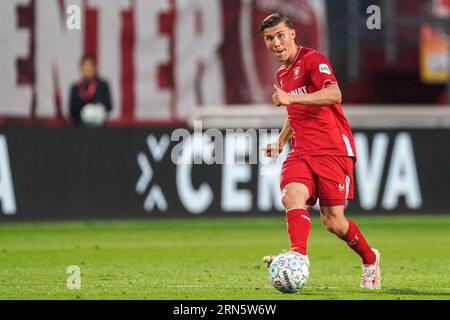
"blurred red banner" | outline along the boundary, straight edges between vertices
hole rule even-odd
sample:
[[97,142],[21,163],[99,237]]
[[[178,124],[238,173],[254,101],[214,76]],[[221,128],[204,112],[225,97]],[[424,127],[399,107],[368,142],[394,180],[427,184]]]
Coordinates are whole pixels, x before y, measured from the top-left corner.
[[[0,123],[11,123],[15,120],[32,122],[43,121],[57,124],[66,122],[68,118],[69,85],[78,80],[78,61],[84,52],[94,54],[98,60],[100,75],[108,81],[112,92],[114,108],[110,124],[171,124],[184,122],[197,106],[263,103],[270,101],[277,65],[266,51],[262,39],[257,33],[258,26],[264,17],[274,12],[283,12],[291,17],[298,32],[298,42],[306,46],[317,48],[327,54],[326,1],[318,0],[139,0],[15,0],[0,2],[1,29],[0,82],[2,101],[0,105]],[[80,6],[82,26],[80,30],[69,30],[66,26],[66,21],[69,17],[66,8],[70,5]]]

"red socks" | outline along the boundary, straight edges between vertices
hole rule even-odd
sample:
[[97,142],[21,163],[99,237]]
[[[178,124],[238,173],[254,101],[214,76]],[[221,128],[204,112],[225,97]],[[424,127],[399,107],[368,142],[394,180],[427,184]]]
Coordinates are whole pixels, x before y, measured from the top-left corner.
[[[287,229],[291,245],[291,250],[299,253],[303,255],[307,255],[307,241],[310,230],[310,216],[307,210],[303,209],[293,209],[286,212]],[[358,227],[352,220],[348,219],[349,224],[349,228],[346,234],[341,239],[345,241],[353,251],[354,251],[361,257],[363,264],[373,264],[376,260],[376,256],[362,234]]]
[[310,229],[310,216],[307,210],[303,209],[294,209],[286,212],[287,229],[291,245],[291,250],[306,256],[307,248],[307,240],[309,235]]
[[363,236],[361,232],[355,223],[349,219],[347,219],[349,223],[349,228],[345,236],[340,239],[344,240],[348,244],[350,248],[354,251],[361,257],[363,264],[373,264],[376,260],[376,256],[367,242]]

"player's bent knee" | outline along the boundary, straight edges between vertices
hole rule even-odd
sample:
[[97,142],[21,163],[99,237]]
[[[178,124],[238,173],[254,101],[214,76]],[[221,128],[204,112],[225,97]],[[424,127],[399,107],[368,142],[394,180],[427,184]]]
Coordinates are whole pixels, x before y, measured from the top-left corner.
[[305,196],[298,194],[297,195],[291,192],[287,192],[285,193],[284,193],[281,200],[283,205],[287,210],[306,207],[305,206],[306,200]]
[[336,234],[338,232],[339,228],[337,223],[331,221],[327,221],[324,225],[327,230],[331,233]]
[[344,224],[343,217],[337,216],[333,216],[323,215],[322,213],[321,218],[322,222],[325,228],[331,233],[338,235],[342,235],[344,227]]
[[283,206],[287,209],[289,209],[293,206],[294,198],[287,194],[284,194],[281,199]]
[[292,184],[285,187],[282,191],[282,196],[281,200],[283,205],[287,210],[299,208],[304,208],[307,200],[309,196],[308,195],[308,191],[307,187],[301,184]]

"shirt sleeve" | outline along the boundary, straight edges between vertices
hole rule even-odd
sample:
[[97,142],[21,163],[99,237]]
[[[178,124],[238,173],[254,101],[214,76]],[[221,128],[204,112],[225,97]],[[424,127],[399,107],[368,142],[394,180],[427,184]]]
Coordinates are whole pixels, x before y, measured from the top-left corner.
[[314,54],[309,60],[309,65],[310,77],[312,82],[317,89],[320,90],[324,88],[326,84],[338,84],[337,79],[336,79],[331,65],[326,57],[321,54]]

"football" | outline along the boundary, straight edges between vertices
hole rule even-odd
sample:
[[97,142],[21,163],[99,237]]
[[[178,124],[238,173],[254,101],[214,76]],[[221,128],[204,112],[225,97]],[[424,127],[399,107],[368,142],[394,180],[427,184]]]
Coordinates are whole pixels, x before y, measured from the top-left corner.
[[102,104],[89,104],[85,106],[84,106],[80,114],[82,122],[87,126],[92,127],[99,127],[104,125],[107,119],[107,112],[105,108]]
[[269,268],[269,278],[274,288],[283,293],[294,293],[305,287],[309,276],[309,261],[300,255],[292,252],[288,252],[279,255],[271,264]]

